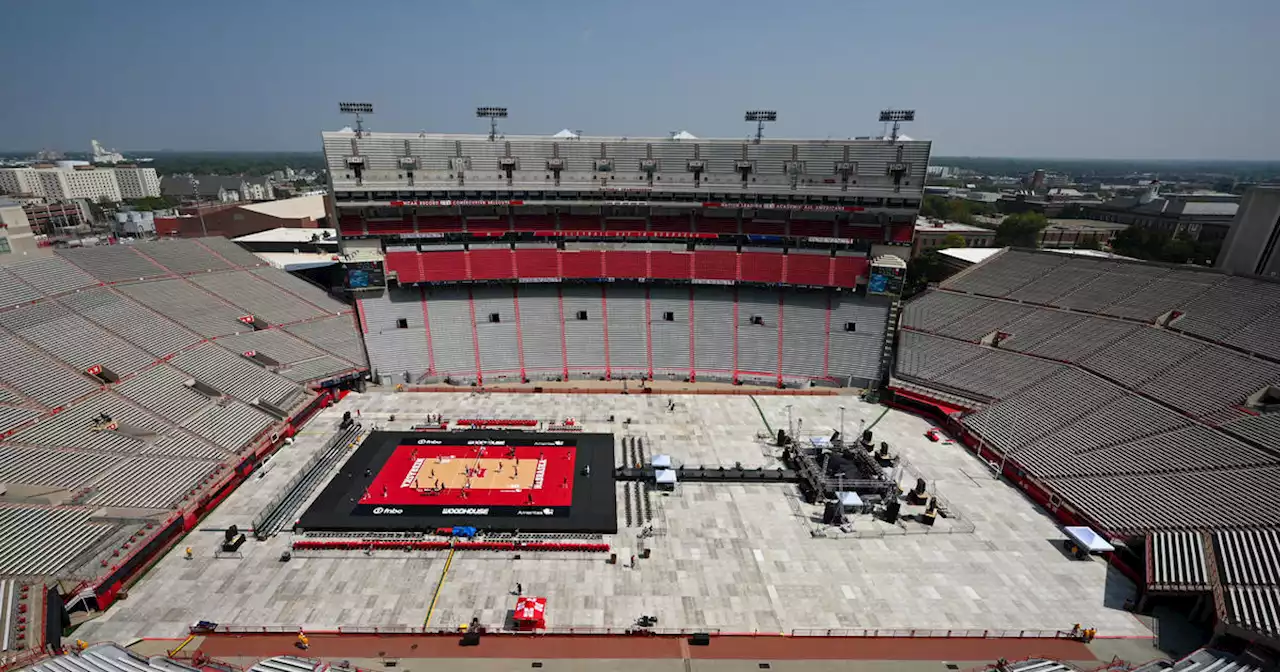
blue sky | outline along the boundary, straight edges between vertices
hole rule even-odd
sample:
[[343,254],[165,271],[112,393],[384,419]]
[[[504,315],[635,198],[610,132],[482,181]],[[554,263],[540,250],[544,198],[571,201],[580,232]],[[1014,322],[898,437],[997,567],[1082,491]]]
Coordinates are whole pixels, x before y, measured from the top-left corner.
[[90,138],[125,149],[318,150],[320,131],[342,127],[337,100],[373,101],[372,129],[451,132],[484,130],[472,116],[476,105],[508,105],[507,133],[552,133],[566,127],[592,134],[659,135],[681,128],[702,136],[745,136],[751,129],[740,119],[744,108],[777,108],[780,120],[767,130],[774,137],[847,137],[877,131],[876,114],[883,107],[915,107],[919,119],[906,133],[935,141],[935,155],[1115,158],[1280,159],[1280,81],[1274,41],[1280,33],[1280,0],[1079,0],[1075,2],[919,0],[915,2],[712,0],[581,1],[258,1],[45,0],[5,3],[0,44],[4,101],[0,106],[0,150],[39,149],[87,150]]

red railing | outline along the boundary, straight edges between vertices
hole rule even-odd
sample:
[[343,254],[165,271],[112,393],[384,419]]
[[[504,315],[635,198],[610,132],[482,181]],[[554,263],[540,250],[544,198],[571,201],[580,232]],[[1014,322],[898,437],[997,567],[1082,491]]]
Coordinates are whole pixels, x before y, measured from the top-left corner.
[[293,550],[340,550],[353,551],[376,550],[397,550],[404,551],[427,550],[506,551],[565,552],[609,552],[610,546],[606,543],[515,542],[460,541],[442,540],[409,541],[399,540],[374,540],[343,539],[339,540],[300,540],[292,543]]
[[696,279],[721,281],[844,287],[856,287],[858,276],[866,276],[870,262],[866,257],[746,252],[719,250],[700,250],[696,252],[591,250],[563,251],[547,248],[514,249],[497,248],[466,251],[414,252],[387,252],[385,269],[395,272],[401,283],[563,278],[661,279],[681,280]]

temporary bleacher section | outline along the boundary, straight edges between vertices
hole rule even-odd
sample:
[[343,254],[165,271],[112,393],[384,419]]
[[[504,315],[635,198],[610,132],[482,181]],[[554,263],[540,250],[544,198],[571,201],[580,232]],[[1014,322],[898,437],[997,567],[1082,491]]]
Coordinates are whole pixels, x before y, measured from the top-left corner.
[[[9,501],[0,505],[0,577],[46,577],[82,579],[135,566],[135,549],[145,545],[125,521],[148,520],[147,529],[172,535],[204,504],[215,500],[210,491],[243,476],[297,419],[324,399],[310,388],[367,370],[353,309],[308,282],[268,267],[255,256],[224,239],[208,238],[67,250],[0,266],[0,477]],[[128,540],[123,550],[102,545],[122,537]]]
[[1154,532],[1147,535],[1146,548],[1148,570],[1147,589],[1153,595],[1204,594],[1226,632],[1252,639],[1252,635],[1260,634],[1274,642],[1280,639],[1280,527],[1245,530]]
[[[115,643],[94,644],[83,651],[71,651],[39,661],[23,669],[24,672],[199,672],[203,669],[223,669],[222,665],[193,667],[185,663],[162,656],[144,657],[134,653]],[[287,672],[312,672],[317,666],[312,664],[306,667],[291,668]],[[267,668],[272,672],[284,672],[285,668]]]
[[387,383],[448,381],[454,383],[606,378],[671,378],[801,386],[810,384],[866,386],[878,378],[889,309],[888,301],[822,289],[738,287],[695,284],[680,286],[614,282],[602,284],[437,285],[426,288],[395,287],[362,294],[358,301],[366,344],[375,373]]
[[[893,378],[911,390],[961,395],[987,404],[962,415],[953,429],[1064,520],[1087,524],[1116,539],[1151,533],[1160,563],[1153,580],[1162,585],[1204,586],[1209,579],[1186,560],[1204,549],[1199,530],[1224,530],[1212,534],[1243,539],[1280,519],[1280,356],[1280,283],[1222,275],[1209,271],[1006,249],[910,302],[904,310]],[[1224,618],[1255,632],[1276,627],[1280,612],[1273,578],[1223,591]],[[1271,566],[1280,567],[1275,532],[1269,532]]]

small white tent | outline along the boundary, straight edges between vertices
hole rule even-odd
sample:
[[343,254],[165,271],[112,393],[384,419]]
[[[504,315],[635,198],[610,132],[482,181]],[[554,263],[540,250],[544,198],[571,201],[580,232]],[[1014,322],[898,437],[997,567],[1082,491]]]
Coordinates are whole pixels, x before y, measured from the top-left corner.
[[695,140],[699,138],[685,130],[680,130],[682,131],[675,132],[671,135],[671,139],[676,140]]
[[553,135],[552,137],[558,139],[578,139],[580,135],[568,129],[565,129]]

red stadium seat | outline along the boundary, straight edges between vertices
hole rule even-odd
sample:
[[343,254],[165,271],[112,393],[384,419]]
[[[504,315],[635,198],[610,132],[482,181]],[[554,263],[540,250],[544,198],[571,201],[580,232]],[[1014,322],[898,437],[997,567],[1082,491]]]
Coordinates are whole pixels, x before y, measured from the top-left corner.
[[559,261],[559,251],[553,248],[534,248],[522,249],[516,248],[515,253],[516,277],[523,278],[560,278]]
[[828,256],[800,254],[793,254],[787,259],[785,281],[790,284],[822,286],[829,286],[831,282],[830,273],[832,259]]
[[738,280],[738,256],[737,252],[725,251],[699,250],[694,252],[694,277],[699,279],[720,280]]
[[570,252],[561,252],[560,258],[562,277],[569,278],[595,278],[606,277],[604,269],[604,252],[596,250],[582,250]]
[[648,253],[643,251],[621,251],[611,250],[605,252],[605,277],[618,278],[645,278],[649,277],[648,268]]
[[457,281],[470,279],[467,269],[467,263],[466,252],[458,251],[424,253],[420,261],[423,271],[423,278],[427,281]]
[[856,286],[858,276],[865,276],[869,268],[869,263],[868,259],[861,257],[838,256],[833,259],[834,265],[834,286],[852,288]]
[[486,280],[509,279],[516,277],[512,250],[505,248],[496,249],[474,249],[469,252],[470,276],[472,280]]
[[691,265],[693,257],[693,253],[660,251],[649,252],[650,277],[661,279],[690,279],[692,275]]
[[741,256],[741,281],[777,284],[784,281],[783,275],[784,263],[788,259],[779,252],[770,253],[766,252],[744,252]]

